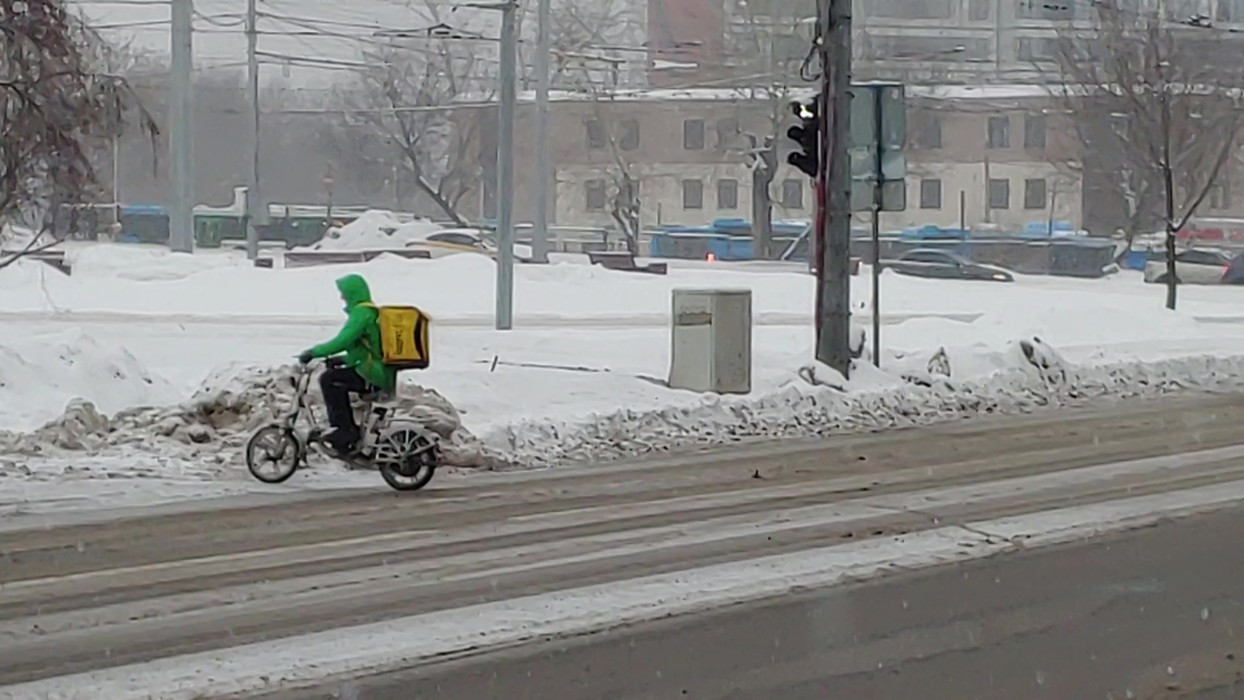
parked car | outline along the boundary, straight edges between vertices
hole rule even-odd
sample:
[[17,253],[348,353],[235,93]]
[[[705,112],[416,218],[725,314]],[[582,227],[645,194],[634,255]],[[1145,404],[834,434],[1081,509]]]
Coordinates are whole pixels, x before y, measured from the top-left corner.
[[[1176,254],[1176,283],[1183,284],[1215,285],[1224,283],[1224,276],[1229,269],[1232,261],[1231,256],[1223,251],[1215,249],[1188,249]],[[1144,280],[1148,283],[1165,284],[1168,280],[1166,259],[1162,254],[1147,260],[1144,270]]]
[[[482,254],[495,258],[497,254],[496,248],[483,232],[476,229],[446,229],[429,234],[421,240],[413,240],[406,243],[407,248],[428,250],[433,258],[462,253]],[[515,244],[515,258],[521,262],[528,261],[532,255],[528,245]]]
[[1221,284],[1236,285],[1244,285],[1244,253],[1240,253],[1230,260],[1221,280]]
[[881,267],[891,269],[900,274],[919,277],[950,279],[1014,282],[1014,275],[1009,271],[1000,267],[977,263],[959,255],[942,250],[930,249],[917,249],[906,252],[896,259],[880,261]]

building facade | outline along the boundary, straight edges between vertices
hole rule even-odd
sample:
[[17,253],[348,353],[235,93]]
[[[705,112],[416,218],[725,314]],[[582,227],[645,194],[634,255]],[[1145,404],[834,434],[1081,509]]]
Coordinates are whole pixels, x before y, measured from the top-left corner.
[[[753,144],[772,138],[777,145],[778,169],[768,187],[773,220],[810,220],[815,214],[813,181],[785,162],[792,144],[784,133],[795,121],[787,107],[790,95],[745,94],[726,89],[632,91],[604,102],[579,95],[556,95],[551,110],[555,182],[550,188],[554,223],[566,226],[615,226],[611,208],[625,171],[637,183],[641,226],[701,225],[723,218],[751,219],[753,201],[762,183],[754,178]],[[1081,225],[1082,190],[1076,146],[1063,114],[1052,108],[1052,99],[1037,86],[951,87],[910,89],[908,101],[908,147],[907,210],[883,215],[883,226],[889,230],[925,225],[951,226],[990,224],[1013,229],[1051,220]],[[516,134],[515,220],[530,221],[536,196],[533,112],[528,102],[520,105]],[[485,182],[474,199],[483,218],[491,215],[491,183]]]

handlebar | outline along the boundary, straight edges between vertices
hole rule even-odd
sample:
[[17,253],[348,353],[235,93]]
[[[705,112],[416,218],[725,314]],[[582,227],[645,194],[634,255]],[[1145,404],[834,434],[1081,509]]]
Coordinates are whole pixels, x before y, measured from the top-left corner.
[[299,369],[305,371],[310,371],[317,362],[322,363],[326,369],[338,369],[346,366],[345,360],[340,357],[330,357],[321,359],[314,359],[307,363],[303,364],[299,363]]

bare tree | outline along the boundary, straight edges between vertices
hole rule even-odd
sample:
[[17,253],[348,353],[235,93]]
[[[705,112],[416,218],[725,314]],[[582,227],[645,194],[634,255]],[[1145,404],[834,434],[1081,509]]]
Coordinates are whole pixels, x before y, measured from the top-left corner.
[[101,38],[86,26],[82,19],[68,12],[62,0],[0,0],[0,183],[0,225],[18,223],[29,225],[33,233],[17,251],[0,255],[0,269],[14,263],[21,256],[45,250],[59,241],[51,234],[53,215],[61,204],[83,203],[100,184],[91,154],[105,140],[119,132],[133,109],[154,142],[157,131],[153,120],[144,112],[123,77],[99,69],[108,48]]
[[585,79],[583,87],[590,101],[592,118],[588,125],[588,148],[603,151],[607,160],[599,170],[606,180],[606,208],[624,239],[628,250],[633,254],[638,254],[641,220],[640,181],[630,154],[639,148],[639,124],[635,118],[623,116],[618,107],[619,92],[616,88],[598,85]]
[[640,178],[630,154],[640,147],[639,123],[620,107],[620,100],[627,95],[627,66],[636,56],[627,56],[625,47],[618,44],[635,31],[637,5],[626,0],[562,4],[552,15],[551,41],[555,60],[551,68],[553,84],[584,95],[591,105],[592,119],[588,125],[589,148],[603,150],[608,162],[601,170],[606,180],[606,207],[632,254],[637,254],[641,229]]
[[803,93],[800,77],[804,75],[811,55],[808,17],[815,17],[815,6],[806,2],[782,3],[740,1],[734,15],[739,23],[726,47],[735,58],[734,68],[739,116],[733,123],[737,126],[736,142],[730,148],[743,156],[751,174],[752,230],[756,258],[771,259],[778,251],[772,250],[772,189],[780,163],[778,152],[791,118],[790,103]]
[[[387,177],[397,169],[397,176],[412,183],[415,190],[455,223],[464,227],[468,222],[458,209],[482,174],[479,152],[481,127],[485,114],[466,103],[487,102],[493,96],[492,64],[480,54],[478,36],[439,24],[417,36],[405,34],[393,37],[391,46],[381,46],[364,54],[368,68],[361,71],[361,81],[341,89],[339,99],[349,107],[339,123],[326,123],[325,144],[352,176],[362,180]],[[428,8],[435,17],[436,6]]]
[[1206,199],[1239,148],[1239,134],[1244,114],[1240,102],[1244,71],[1237,52],[1225,44],[1227,34],[1210,27],[1205,17],[1177,17],[1120,5],[1119,0],[1101,0],[1095,4],[1095,31],[1064,29],[1060,41],[1060,63],[1067,86],[1063,89],[1089,160],[1118,171],[1118,187],[1128,205],[1132,236],[1148,214],[1146,202],[1158,202],[1156,214],[1165,230],[1166,308],[1177,307],[1176,236]]

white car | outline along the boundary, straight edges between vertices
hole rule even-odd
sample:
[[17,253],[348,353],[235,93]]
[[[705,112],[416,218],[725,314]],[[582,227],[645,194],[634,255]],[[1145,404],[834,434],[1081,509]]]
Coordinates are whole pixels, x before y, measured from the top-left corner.
[[[432,233],[420,240],[413,240],[406,243],[406,248],[427,250],[433,258],[462,253],[472,253],[486,255],[495,259],[497,250],[479,229],[446,229]],[[521,261],[530,258],[531,252],[528,246],[518,244],[514,246],[515,258]]]
[[[1222,283],[1222,279],[1231,262],[1231,256],[1223,251],[1212,249],[1189,249],[1176,254],[1176,279],[1179,284],[1215,285]],[[1147,261],[1144,270],[1144,280],[1148,283],[1165,284],[1167,280],[1167,265],[1164,255]]]

